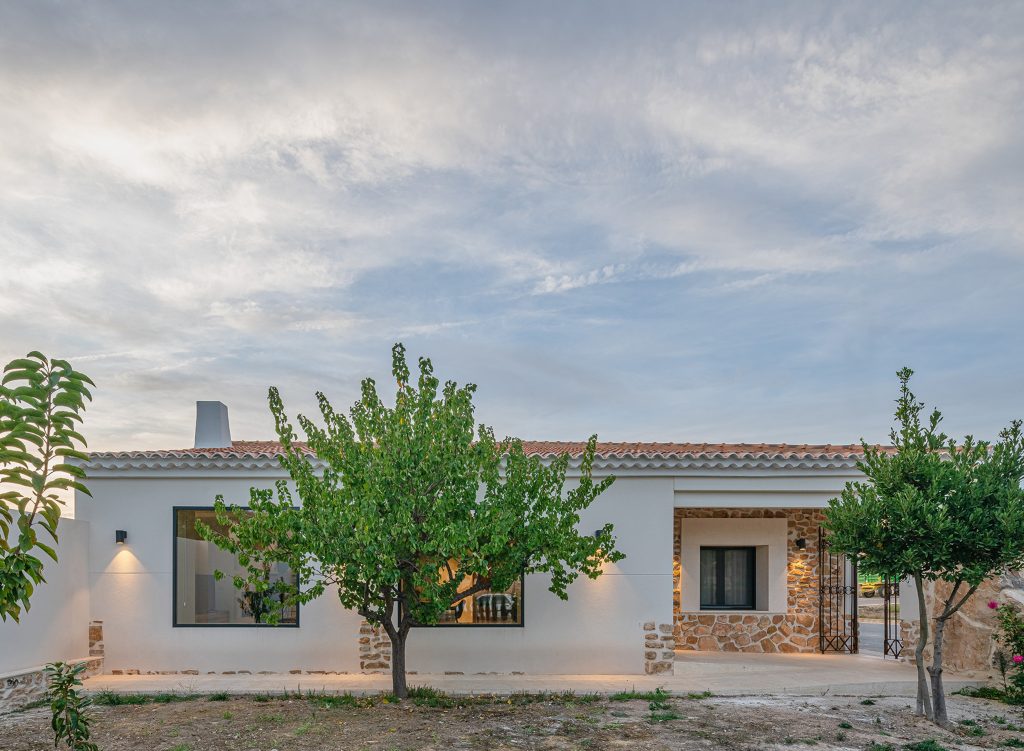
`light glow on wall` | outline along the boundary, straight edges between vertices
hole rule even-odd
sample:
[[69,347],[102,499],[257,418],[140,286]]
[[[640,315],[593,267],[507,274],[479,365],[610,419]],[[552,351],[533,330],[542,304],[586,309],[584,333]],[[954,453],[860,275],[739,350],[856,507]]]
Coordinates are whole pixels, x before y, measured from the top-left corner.
[[117,545],[117,551],[105,569],[103,573],[136,573],[142,571],[143,567],[140,560],[128,546],[124,545]]

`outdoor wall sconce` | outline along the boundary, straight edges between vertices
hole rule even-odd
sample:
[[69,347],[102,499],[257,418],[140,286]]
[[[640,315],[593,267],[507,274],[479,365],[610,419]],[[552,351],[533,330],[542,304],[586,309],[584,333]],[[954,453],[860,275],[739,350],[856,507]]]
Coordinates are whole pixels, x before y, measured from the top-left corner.
[[795,540],[795,546],[800,550],[806,549],[807,543],[806,538],[799,538]]
[[124,530],[115,530],[115,543],[119,545],[125,545],[127,537],[127,532]]

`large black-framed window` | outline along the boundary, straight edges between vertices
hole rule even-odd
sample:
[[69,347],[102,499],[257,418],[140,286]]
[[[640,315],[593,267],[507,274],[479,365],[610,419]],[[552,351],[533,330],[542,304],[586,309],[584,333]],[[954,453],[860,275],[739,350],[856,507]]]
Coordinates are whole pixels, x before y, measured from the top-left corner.
[[[248,574],[234,555],[201,538],[196,530],[196,521],[200,520],[222,533],[227,530],[216,521],[214,509],[208,506],[176,506],[173,510],[173,627],[299,627],[299,609],[297,605],[283,609],[278,625],[268,624],[262,620],[280,602],[273,602],[271,598],[282,598],[281,594],[239,590],[233,585],[232,576]],[[297,577],[285,564],[273,564],[267,572],[269,582],[288,581],[297,584]],[[213,573],[221,570],[225,576],[218,581]]]
[[756,606],[756,547],[705,547],[701,546],[700,551],[700,609],[754,610]]
[[[509,589],[500,591],[486,590],[467,596],[447,609],[437,624],[415,624],[424,627],[523,627],[525,623],[524,598],[525,574],[521,576]],[[465,577],[459,588],[462,592],[473,584],[470,577]],[[457,562],[451,561],[449,564],[458,577]],[[440,576],[447,579],[447,570]]]

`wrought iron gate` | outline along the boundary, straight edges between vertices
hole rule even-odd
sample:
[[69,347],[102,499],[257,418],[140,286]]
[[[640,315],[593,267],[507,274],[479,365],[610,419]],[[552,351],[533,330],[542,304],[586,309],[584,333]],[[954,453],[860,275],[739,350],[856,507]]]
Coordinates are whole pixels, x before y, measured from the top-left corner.
[[883,594],[884,598],[883,605],[883,657],[900,657],[902,650],[902,644],[899,611],[899,581],[886,578],[883,581]]
[[824,530],[819,528],[818,551],[820,652],[858,653],[857,588],[856,562],[849,561],[845,555],[832,553],[828,547],[828,543]]

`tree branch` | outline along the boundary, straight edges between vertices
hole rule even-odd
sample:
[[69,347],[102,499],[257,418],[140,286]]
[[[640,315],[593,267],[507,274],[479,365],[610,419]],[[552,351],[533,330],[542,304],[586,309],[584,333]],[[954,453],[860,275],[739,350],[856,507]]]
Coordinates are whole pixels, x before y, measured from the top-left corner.
[[[950,611],[950,605],[955,598],[958,591],[963,583],[963,579],[958,577],[952,590],[947,598],[941,615],[936,619],[945,621],[956,610]],[[966,595],[969,597],[973,590]],[[961,604],[964,603],[962,599]]]
[[[971,586],[967,592],[953,608],[949,609],[947,600],[947,607],[948,613],[944,612],[944,620],[956,613],[977,590],[980,586],[980,583]],[[950,602],[952,599],[954,594],[950,594]]]

